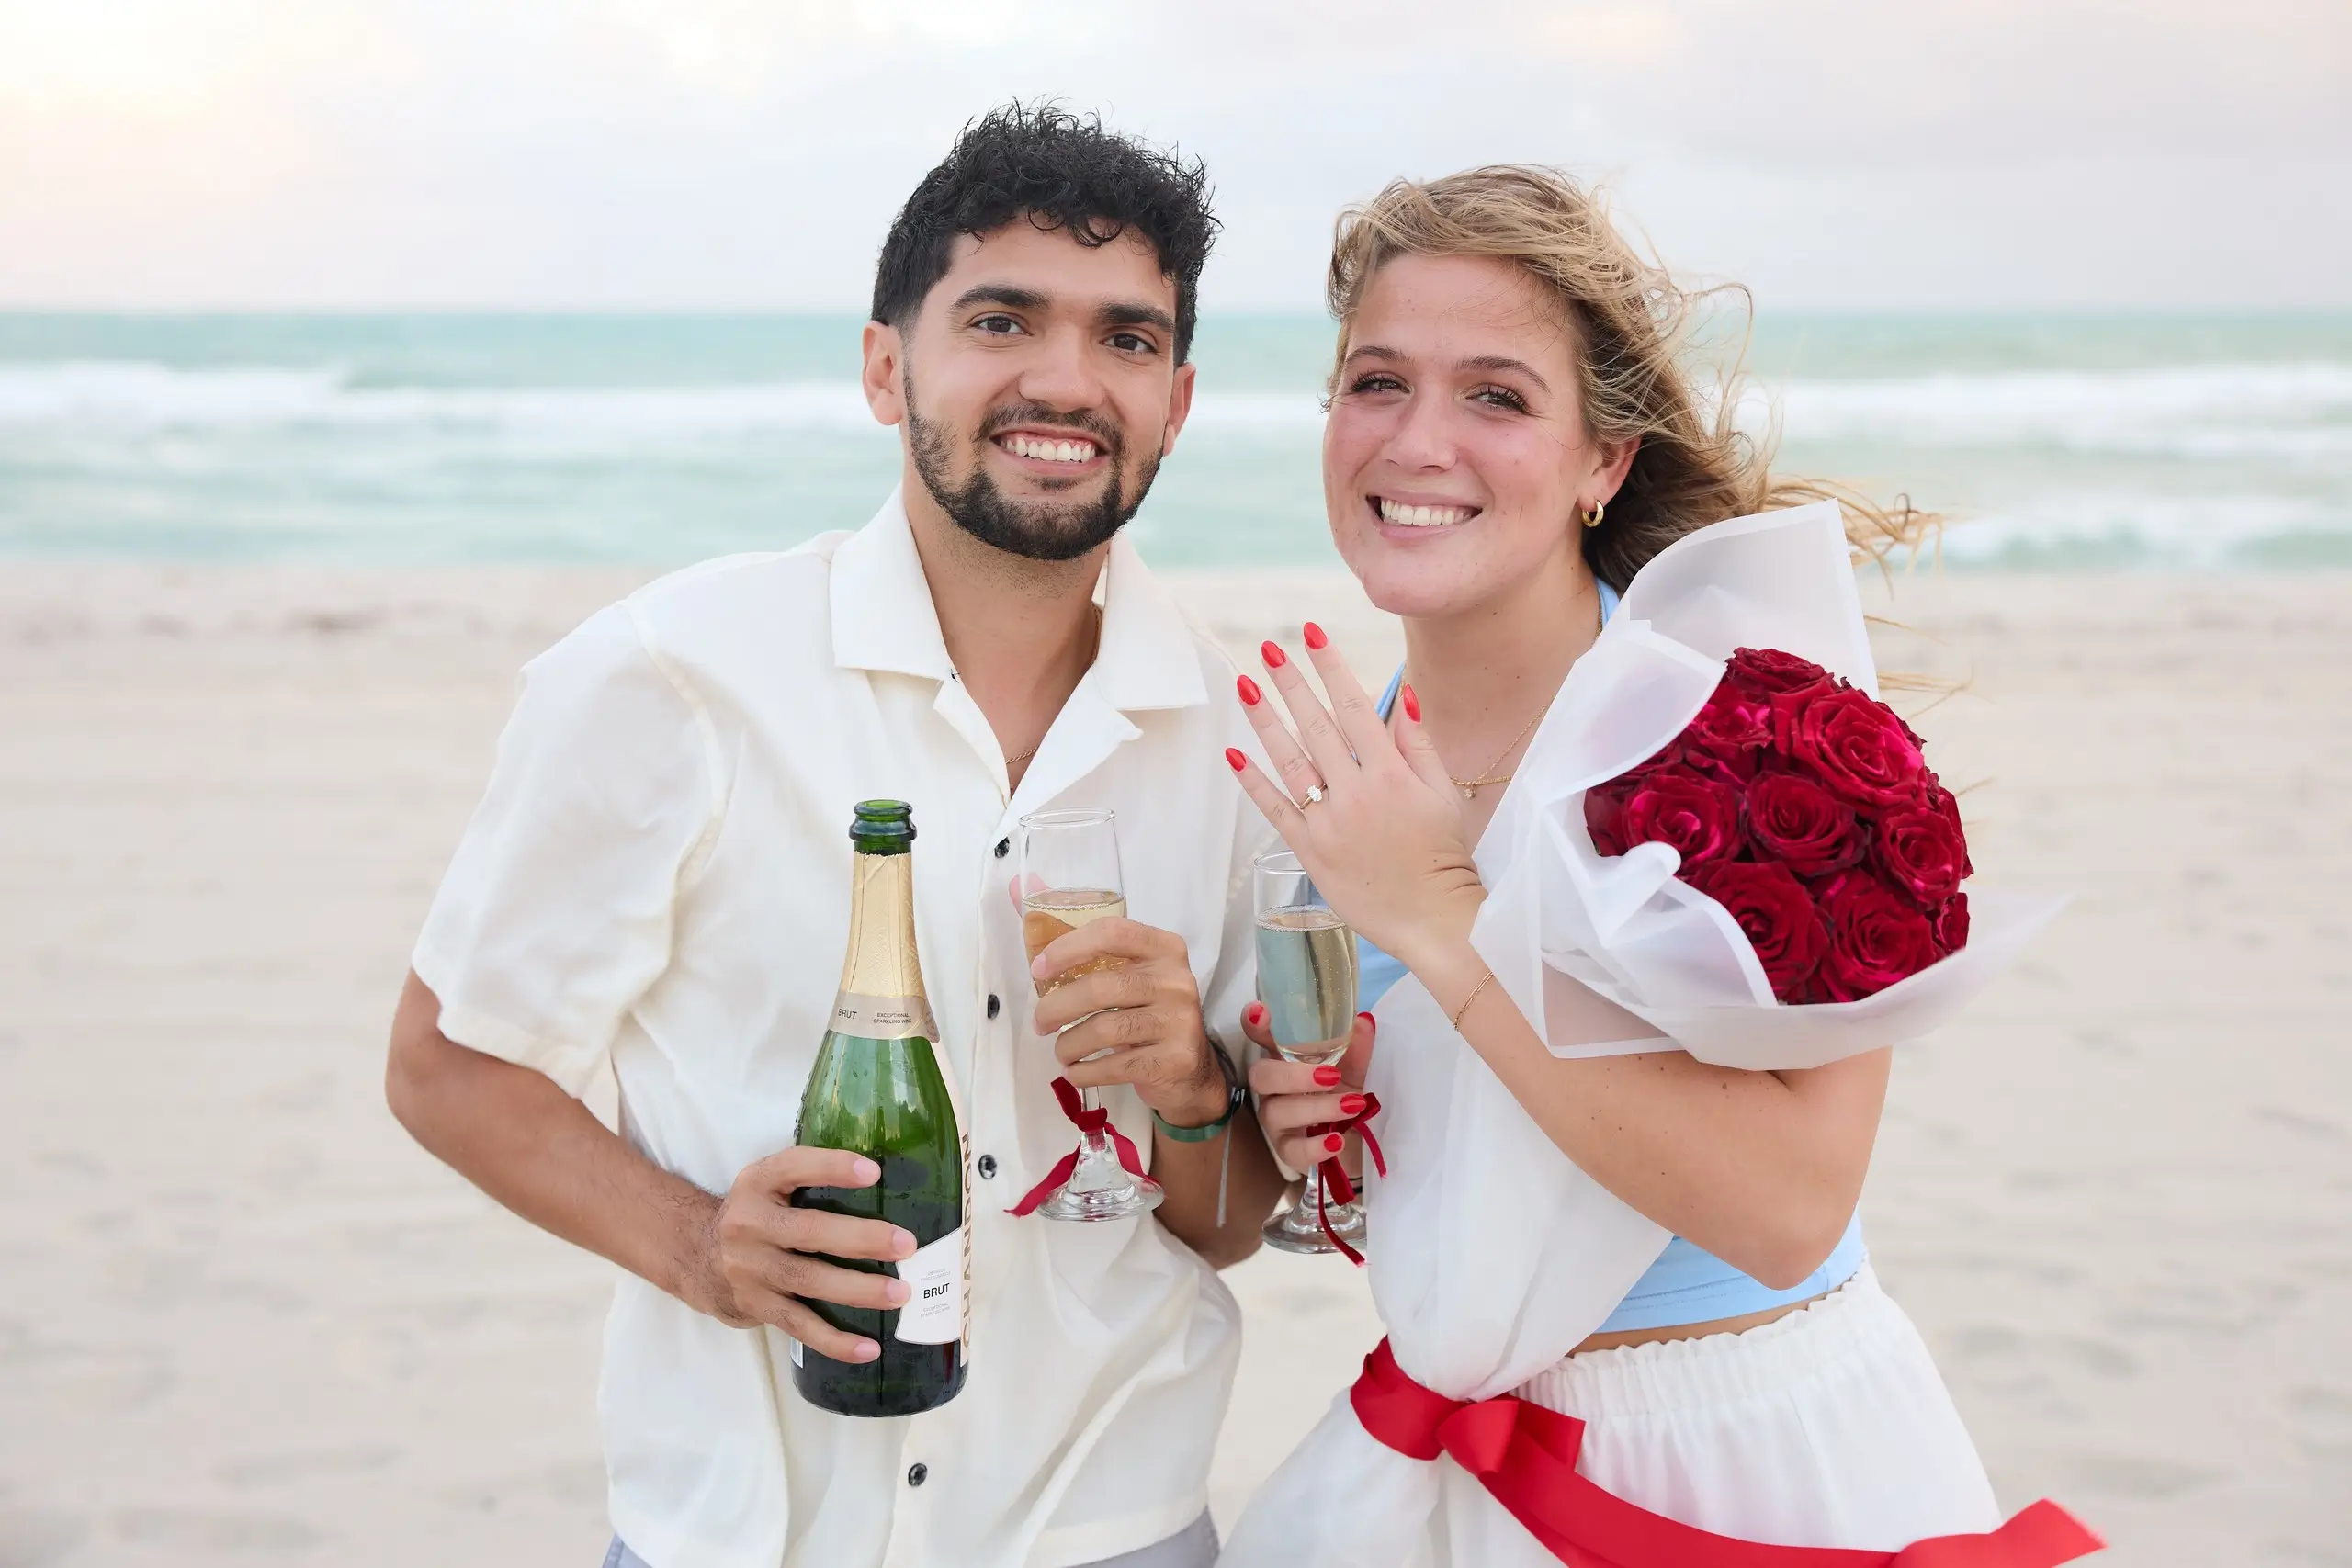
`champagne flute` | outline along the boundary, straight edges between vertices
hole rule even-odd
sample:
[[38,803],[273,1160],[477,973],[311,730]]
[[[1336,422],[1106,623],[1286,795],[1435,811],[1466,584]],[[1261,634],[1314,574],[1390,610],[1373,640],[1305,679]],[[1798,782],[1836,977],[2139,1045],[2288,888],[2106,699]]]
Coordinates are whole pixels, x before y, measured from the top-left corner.
[[[1052,810],[1022,817],[1021,905],[1024,946],[1032,963],[1056,939],[1095,919],[1125,917],[1126,910],[1113,811],[1105,810]],[[1077,1163],[1065,1185],[1035,1212],[1049,1219],[1082,1222],[1111,1221],[1146,1213],[1159,1206],[1164,1194],[1159,1183],[1125,1168],[1106,1129],[1084,1132]],[[1036,985],[1040,996],[1080,976],[1122,967],[1125,960],[1107,955],[1089,960]],[[1094,1092],[1081,1091],[1082,1105],[1089,1112],[1096,1109]]]
[[[1286,1060],[1316,1066],[1336,1064],[1345,1053],[1353,1031],[1357,1007],[1358,959],[1355,933],[1326,903],[1295,854],[1284,849],[1261,855],[1253,863],[1258,987],[1276,1049]],[[1311,1169],[1297,1201],[1268,1222],[1261,1234],[1266,1245],[1293,1253],[1317,1254],[1339,1251],[1332,1235],[1351,1245],[1361,1243],[1367,1224],[1361,1201],[1329,1202],[1319,1173]]]

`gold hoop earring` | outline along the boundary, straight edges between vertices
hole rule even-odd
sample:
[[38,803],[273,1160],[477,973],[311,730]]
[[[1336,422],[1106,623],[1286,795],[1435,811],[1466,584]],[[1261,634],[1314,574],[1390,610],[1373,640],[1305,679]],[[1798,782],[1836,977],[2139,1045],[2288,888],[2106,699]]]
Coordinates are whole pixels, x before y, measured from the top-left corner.
[[1605,502],[1596,502],[1591,510],[1582,520],[1584,526],[1589,529],[1600,527],[1605,513]]

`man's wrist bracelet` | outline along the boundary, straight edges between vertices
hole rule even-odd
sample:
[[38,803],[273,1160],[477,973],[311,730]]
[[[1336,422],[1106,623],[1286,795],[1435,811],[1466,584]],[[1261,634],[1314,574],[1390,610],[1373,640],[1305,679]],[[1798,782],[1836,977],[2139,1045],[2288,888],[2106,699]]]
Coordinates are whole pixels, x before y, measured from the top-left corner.
[[1227,1102],[1223,1112],[1213,1121],[1198,1126],[1185,1127],[1171,1123],[1154,1110],[1153,1120],[1159,1130],[1172,1140],[1184,1143],[1202,1143],[1211,1140],[1225,1130],[1240,1106],[1248,1098],[1248,1089],[1237,1082],[1228,1082]]

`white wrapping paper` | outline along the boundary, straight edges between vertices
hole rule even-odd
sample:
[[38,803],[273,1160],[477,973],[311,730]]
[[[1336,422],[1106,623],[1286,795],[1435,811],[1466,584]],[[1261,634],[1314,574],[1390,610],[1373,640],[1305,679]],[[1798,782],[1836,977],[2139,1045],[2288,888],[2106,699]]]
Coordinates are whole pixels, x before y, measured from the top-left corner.
[[[1748,1069],[1810,1066],[1916,1037],[1940,1023],[2055,911],[2056,903],[1973,894],[1970,945],[1919,975],[1861,1001],[1798,1009],[1778,1005],[1747,940],[1719,905],[1674,880],[1678,855],[1657,844],[1610,860],[1595,853],[1583,821],[1582,792],[1644,761],[1678,734],[1710,696],[1736,647],[1775,648],[1813,660],[1875,695],[1877,683],[1838,508],[1824,503],[1722,523],[1676,542],[1638,575],[1597,643],[1572,669],[1476,851],[1488,896],[1473,942],[1555,1055],[1583,1056],[1669,1048],[1661,1034],[1704,1060]],[[1419,1382],[1457,1401],[1487,1398],[1517,1388],[1597,1329],[1665,1247],[1668,1234],[1600,1187],[1552,1144],[1456,1032],[1420,983],[1408,976],[1375,1008],[1382,1044],[1370,1069],[1389,1176],[1368,1175],[1370,1285],[1400,1368]],[[1451,1458],[1421,1462],[1390,1450],[1364,1433],[1344,1394],[1245,1510],[1220,1561],[1244,1568],[1394,1568],[1434,1562],[1496,1568],[1543,1568],[1555,1561]]]
[[[1658,1034],[1711,1064],[1752,1070],[1807,1068],[1919,1037],[1939,1026],[2021,951],[2064,901],[1971,891],[1972,932],[1963,950],[1863,1000],[1795,1008],[1778,1003],[1750,943],[1721,905],[1676,879],[1679,857],[1666,844],[1639,844],[1621,857],[1600,856],[1584,824],[1584,792],[1641,762],[1676,737],[1710,697],[1736,648],[1778,649],[1815,661],[1875,696],[1877,682],[1838,508],[1828,502],[1718,524],[1675,542],[1638,574],[1597,643],[1572,669],[1487,834],[1498,868],[1473,942],[1556,1056],[1589,1056],[1659,1048]],[[1563,1018],[1557,981],[1546,987],[1546,970],[1569,976],[1650,1026],[1621,1039],[1597,1039],[1583,1009]]]

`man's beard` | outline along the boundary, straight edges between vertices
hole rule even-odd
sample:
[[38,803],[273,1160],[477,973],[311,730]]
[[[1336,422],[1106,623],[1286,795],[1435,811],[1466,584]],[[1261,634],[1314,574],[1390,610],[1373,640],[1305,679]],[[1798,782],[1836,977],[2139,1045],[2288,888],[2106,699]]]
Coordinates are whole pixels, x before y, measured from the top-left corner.
[[[1157,475],[1157,450],[1139,468],[1132,501],[1124,485],[1124,441],[1116,428],[1100,418],[1019,403],[996,409],[985,419],[976,440],[970,476],[959,486],[951,481],[949,467],[956,438],[947,426],[926,421],[917,412],[910,372],[906,386],[910,453],[918,474],[934,502],[956,525],[979,541],[1016,556],[1041,561],[1065,561],[1081,557],[1111,539],[1136,513]],[[1066,428],[1082,433],[1101,446],[1107,460],[1108,480],[1099,500],[1065,506],[1014,502],[997,486],[977,447],[997,433],[1016,426]]]

